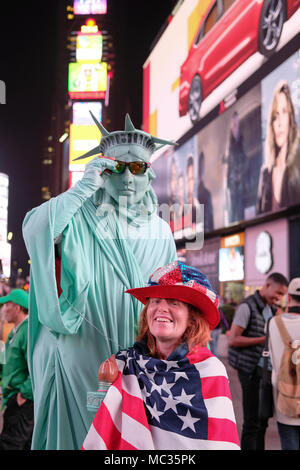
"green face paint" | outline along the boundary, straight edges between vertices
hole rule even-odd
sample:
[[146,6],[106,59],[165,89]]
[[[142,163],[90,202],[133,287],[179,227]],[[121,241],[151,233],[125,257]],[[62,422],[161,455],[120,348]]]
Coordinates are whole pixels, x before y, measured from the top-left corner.
[[[132,174],[127,166],[125,170],[122,174],[112,173],[108,178],[107,177],[103,188],[119,205],[120,197],[126,197],[126,202],[129,207],[141,201],[148,190],[150,186],[150,180],[148,171],[142,174],[136,175]],[[137,156],[129,154],[118,157],[119,161],[129,162],[136,161],[142,161]]]

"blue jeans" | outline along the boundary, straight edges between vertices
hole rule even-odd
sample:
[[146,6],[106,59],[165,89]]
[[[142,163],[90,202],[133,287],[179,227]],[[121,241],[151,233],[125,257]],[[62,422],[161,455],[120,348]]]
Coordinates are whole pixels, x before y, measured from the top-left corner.
[[300,450],[300,425],[289,425],[278,422],[277,421],[278,430],[280,438],[281,446],[282,450]]

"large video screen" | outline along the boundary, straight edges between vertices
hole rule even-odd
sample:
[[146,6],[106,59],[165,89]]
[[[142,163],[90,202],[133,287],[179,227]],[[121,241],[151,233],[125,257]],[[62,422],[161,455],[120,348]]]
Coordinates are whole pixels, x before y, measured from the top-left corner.
[[[256,71],[269,61],[270,57],[278,52],[294,37],[300,32],[300,0],[290,0],[283,2],[236,0],[184,0],[172,20],[160,38],[144,64],[143,103],[143,126],[144,130],[165,138],[177,140],[192,129],[223,101],[230,101],[234,92]],[[287,3],[287,14],[283,4]]]
[[[180,146],[167,150],[153,160],[153,168],[157,175],[153,183],[160,203],[164,202],[170,205],[186,204],[195,207],[200,204],[204,204],[204,215],[203,220],[205,233],[244,220],[250,220],[261,214],[272,212],[300,203],[300,81],[299,76],[300,50],[294,53],[264,78],[256,85]],[[180,221],[175,214],[171,226],[176,238],[177,227]]]
[[95,63],[100,63],[102,56],[102,49],[103,41],[101,33],[88,34],[84,34],[78,33],[76,40],[76,62]]
[[69,63],[68,88],[69,93],[87,93],[87,98],[90,97],[91,93],[97,94],[97,92],[105,92],[107,88],[107,64],[103,62],[98,64],[92,63]]
[[235,247],[223,248],[219,248],[219,280],[220,282],[244,280],[244,247],[240,246]]
[[95,14],[106,14],[107,12],[107,0],[74,0],[74,14],[86,15]]

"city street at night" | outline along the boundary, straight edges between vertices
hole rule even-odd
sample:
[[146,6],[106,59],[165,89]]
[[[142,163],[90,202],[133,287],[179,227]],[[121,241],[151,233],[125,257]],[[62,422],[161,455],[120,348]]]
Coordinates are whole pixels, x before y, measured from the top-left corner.
[[0,19],[0,451],[26,451],[28,455],[44,455],[45,451],[102,451],[100,463],[124,465],[200,463],[200,451],[234,450],[237,459],[254,450],[268,454],[300,449],[300,0],[126,0],[52,0],[45,5],[35,0],[2,4]]

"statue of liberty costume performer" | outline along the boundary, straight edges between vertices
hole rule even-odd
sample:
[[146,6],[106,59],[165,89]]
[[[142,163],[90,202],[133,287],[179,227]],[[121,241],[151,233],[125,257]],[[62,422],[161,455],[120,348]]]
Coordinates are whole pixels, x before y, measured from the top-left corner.
[[[102,135],[99,146],[79,158],[101,154],[88,163],[82,179],[70,189],[27,213],[23,223],[23,234],[31,262],[29,321],[29,343],[28,358],[34,393],[34,406],[35,424],[31,449],[80,449],[94,416],[87,409],[87,391],[97,390],[97,372],[100,363],[122,348],[128,348],[135,341],[137,320],[142,307],[138,300],[123,293],[128,289],[146,285],[148,277],[157,267],[165,265],[177,258],[175,245],[169,225],[157,215],[157,200],[150,181],[156,176],[149,163],[152,153],[160,146],[174,143],[158,139],[142,131],[135,129],[128,115],[125,120],[125,130],[109,132],[92,116]],[[59,296],[55,272],[55,244],[59,248],[61,262]]]

